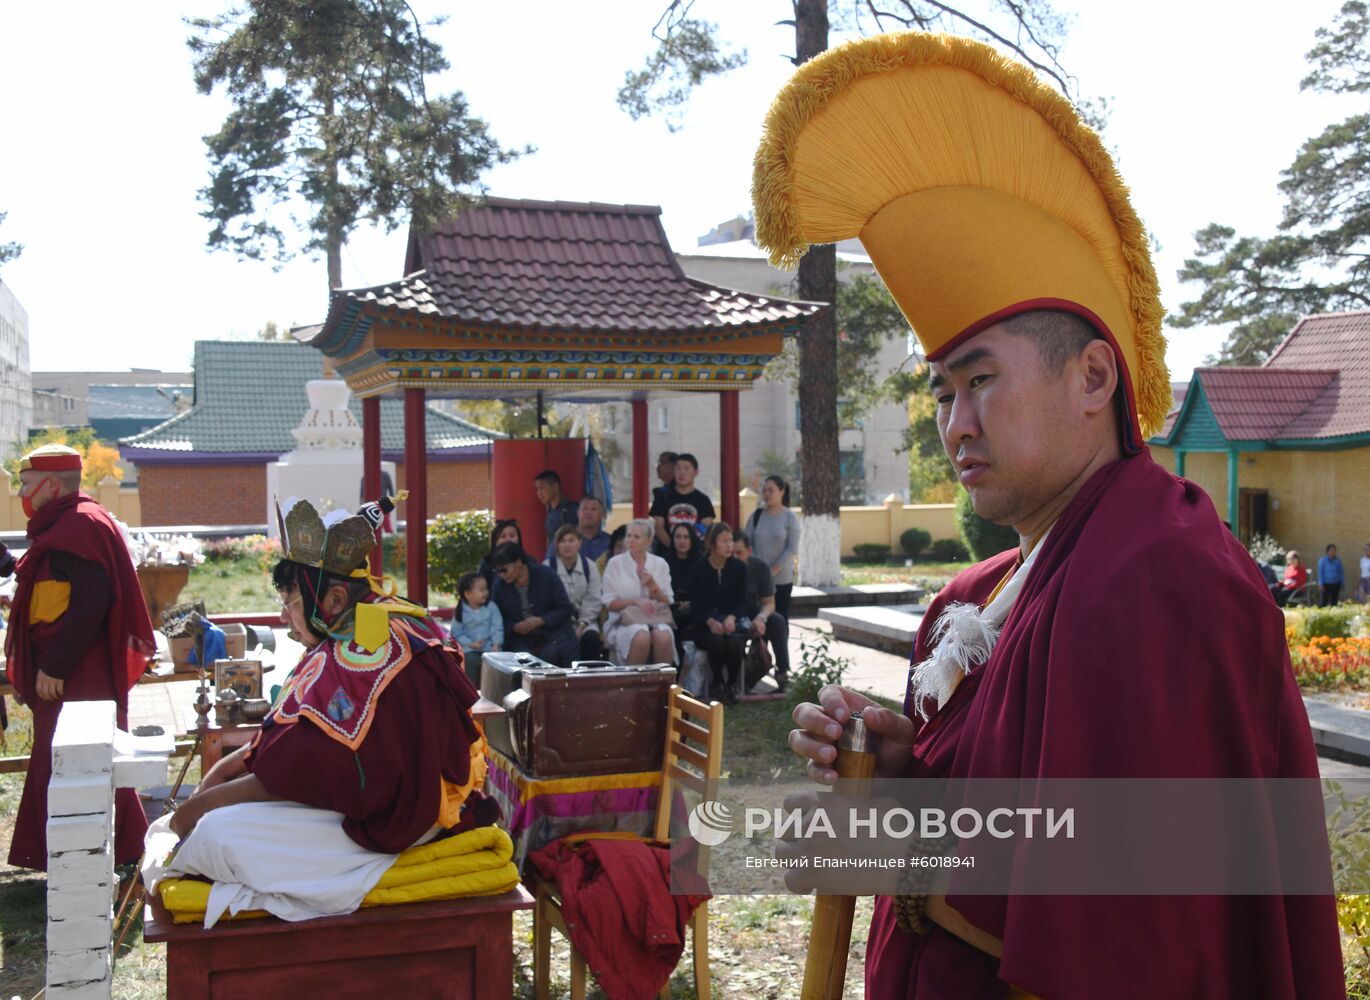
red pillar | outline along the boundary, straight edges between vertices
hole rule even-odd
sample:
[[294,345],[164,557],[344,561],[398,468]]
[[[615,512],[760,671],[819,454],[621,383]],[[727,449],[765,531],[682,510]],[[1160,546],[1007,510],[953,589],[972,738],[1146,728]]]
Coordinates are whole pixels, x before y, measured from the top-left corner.
[[407,596],[412,601],[426,608],[428,600],[427,548],[426,539],[427,499],[426,492],[426,401],[424,388],[406,388],[404,392],[405,482],[409,494],[405,508],[406,522]]
[[648,421],[648,405],[646,399],[634,399],[631,404],[632,420],[632,497],[634,518],[648,517],[651,500],[651,487],[656,483],[654,467],[651,462]]
[[739,530],[740,449],[739,397],[737,391],[722,391],[720,395],[720,470],[722,518],[735,531]]
[[[364,487],[365,501],[379,500],[382,487],[380,410],[380,398],[375,396],[362,399]],[[378,576],[383,572],[383,547],[381,543],[381,531],[377,529],[377,544],[371,556],[371,565]]]

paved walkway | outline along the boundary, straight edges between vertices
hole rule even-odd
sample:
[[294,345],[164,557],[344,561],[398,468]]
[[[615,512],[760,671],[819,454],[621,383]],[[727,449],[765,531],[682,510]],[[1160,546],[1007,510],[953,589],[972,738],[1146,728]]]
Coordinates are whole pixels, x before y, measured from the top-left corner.
[[[847,686],[901,703],[903,699],[907,680],[908,654],[897,655],[853,643],[834,640],[831,647],[833,654],[848,659],[853,664],[844,681]],[[793,671],[798,669],[800,661],[799,643],[819,632],[832,635],[830,622],[816,618],[800,618],[791,622],[790,645]]]

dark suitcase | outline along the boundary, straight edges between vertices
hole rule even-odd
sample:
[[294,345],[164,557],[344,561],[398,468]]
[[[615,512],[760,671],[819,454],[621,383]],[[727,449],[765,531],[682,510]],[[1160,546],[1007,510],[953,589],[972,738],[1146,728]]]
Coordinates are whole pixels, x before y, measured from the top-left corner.
[[[523,674],[527,670],[536,671],[553,670],[557,668],[526,652],[492,652],[485,652],[481,658],[480,691],[482,696],[500,706],[508,695],[521,690]],[[485,720],[485,733],[489,744],[507,757],[514,758],[515,752],[510,733],[508,713]]]
[[504,698],[517,763],[531,776],[542,778],[660,770],[664,748],[668,693],[677,676],[673,666],[666,664],[623,667],[600,664],[567,670],[524,670],[521,689]]

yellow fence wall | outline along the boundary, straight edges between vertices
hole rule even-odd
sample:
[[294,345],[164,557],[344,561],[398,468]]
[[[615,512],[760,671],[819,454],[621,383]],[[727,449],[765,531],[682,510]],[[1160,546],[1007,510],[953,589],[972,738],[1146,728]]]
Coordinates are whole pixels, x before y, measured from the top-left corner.
[[[928,531],[934,540],[945,538],[959,538],[953,504],[905,504],[893,495],[883,506],[841,507],[840,512],[842,556],[854,556],[853,546],[868,543],[889,545],[893,554],[900,555],[899,539],[902,532],[914,526]],[[632,503],[615,503],[608,521],[607,531],[632,520]],[[739,496],[740,515],[744,525],[757,504],[758,498],[750,489],[744,489]]]
[[[86,490],[115,516],[131,527],[141,526],[141,508],[137,489],[123,490],[115,479],[107,477],[97,486]],[[23,511],[20,497],[12,491],[6,491],[5,502],[0,504],[0,531],[25,531],[28,519]]]

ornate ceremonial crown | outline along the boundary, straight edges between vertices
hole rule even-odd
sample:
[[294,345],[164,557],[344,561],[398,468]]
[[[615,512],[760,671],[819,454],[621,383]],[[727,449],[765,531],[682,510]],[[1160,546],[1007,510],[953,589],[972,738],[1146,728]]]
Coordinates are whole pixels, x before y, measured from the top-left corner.
[[286,501],[284,511],[279,501],[275,507],[284,558],[307,566],[318,567],[335,576],[349,576],[366,565],[367,557],[376,544],[376,530],[382,523],[386,514],[395,510],[395,500],[405,497],[402,492],[398,498],[385,497],[378,502],[364,504],[355,515],[343,510],[336,510],[322,516],[308,500],[291,498]]

